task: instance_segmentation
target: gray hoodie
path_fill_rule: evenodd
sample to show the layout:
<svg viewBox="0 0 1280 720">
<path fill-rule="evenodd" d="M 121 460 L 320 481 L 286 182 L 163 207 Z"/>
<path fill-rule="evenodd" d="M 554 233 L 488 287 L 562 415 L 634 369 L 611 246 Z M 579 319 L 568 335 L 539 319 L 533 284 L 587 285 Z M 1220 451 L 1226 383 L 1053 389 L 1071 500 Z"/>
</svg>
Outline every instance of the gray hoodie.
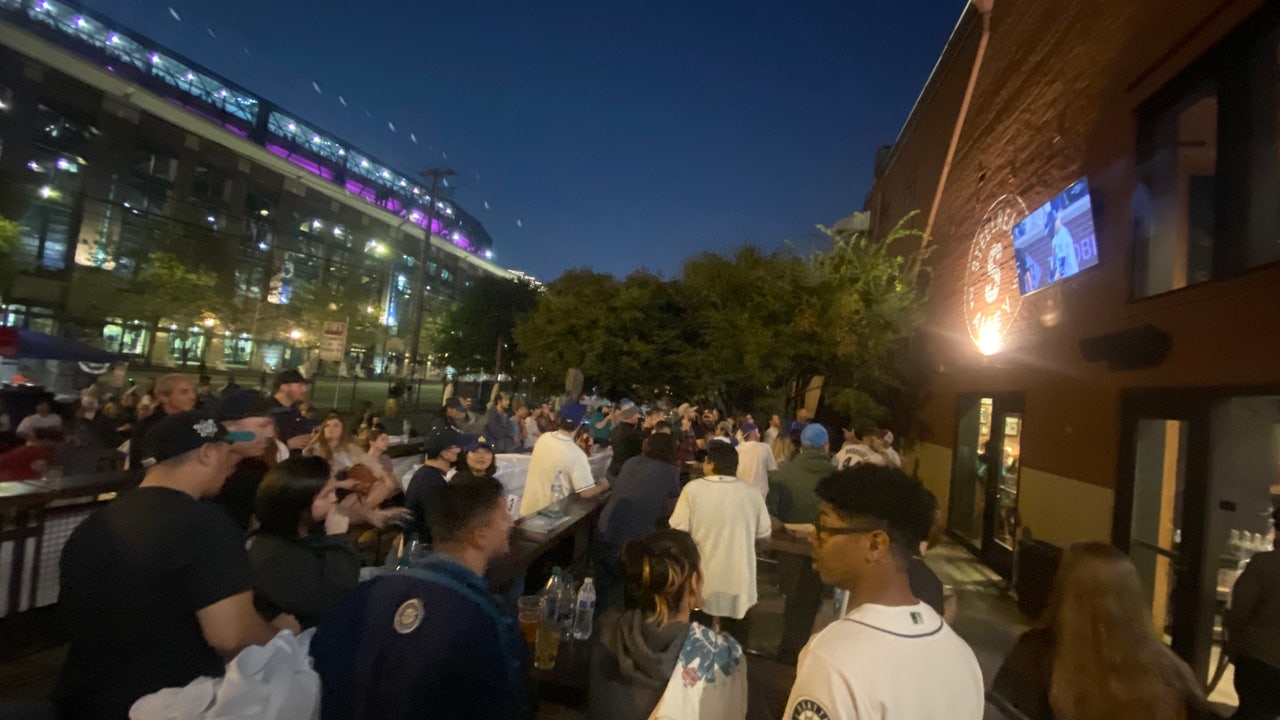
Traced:
<svg viewBox="0 0 1280 720">
<path fill-rule="evenodd" d="M 660 629 L 639 610 L 630 610 L 620 613 L 608 613 L 601 620 L 598 640 L 593 649 L 590 666 L 589 717 L 593 720 L 645 720 L 657 705 L 674 670 L 689 627 L 688 622 L 673 622 Z"/>
</svg>

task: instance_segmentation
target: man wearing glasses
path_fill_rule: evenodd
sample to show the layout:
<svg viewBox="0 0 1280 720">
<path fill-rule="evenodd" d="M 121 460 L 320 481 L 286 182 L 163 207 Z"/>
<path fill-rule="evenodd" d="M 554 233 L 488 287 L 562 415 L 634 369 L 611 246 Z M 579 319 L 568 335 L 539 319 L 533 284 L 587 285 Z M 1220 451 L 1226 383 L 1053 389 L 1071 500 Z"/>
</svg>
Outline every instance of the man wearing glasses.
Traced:
<svg viewBox="0 0 1280 720">
<path fill-rule="evenodd" d="M 895 468 L 864 463 L 826 477 L 817 485 L 818 520 L 811 538 L 814 566 L 823 582 L 849 592 L 848 613 L 812 638 L 800 655 L 796 678 L 783 719 L 788 720 L 907 718 L 914 720 L 981 720 L 984 711 L 983 680 L 974 654 L 935 611 L 912 594 L 908 573 L 911 557 L 928 533 L 933 519 L 933 503 L 921 484 Z"/>
</svg>

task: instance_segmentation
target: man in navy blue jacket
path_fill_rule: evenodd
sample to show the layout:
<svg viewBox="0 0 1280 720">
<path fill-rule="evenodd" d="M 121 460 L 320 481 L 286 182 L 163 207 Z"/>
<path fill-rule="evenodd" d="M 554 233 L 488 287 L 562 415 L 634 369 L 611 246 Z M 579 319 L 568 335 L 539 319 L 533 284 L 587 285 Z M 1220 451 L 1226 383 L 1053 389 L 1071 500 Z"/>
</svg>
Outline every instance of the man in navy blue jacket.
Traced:
<svg viewBox="0 0 1280 720">
<path fill-rule="evenodd" d="M 483 575 L 490 561 L 508 550 L 512 520 L 507 512 L 500 483 L 494 478 L 477 478 L 436 488 L 427 521 L 434 541 L 432 558 L 423 568 L 406 569 L 364 584 L 344 607 L 320 626 L 310 648 L 323 685 L 322 716 L 328 720 L 505 718 L 524 719 L 532 716 L 526 686 L 527 650 L 512 620 L 504 615 L 490 595 Z"/>
</svg>

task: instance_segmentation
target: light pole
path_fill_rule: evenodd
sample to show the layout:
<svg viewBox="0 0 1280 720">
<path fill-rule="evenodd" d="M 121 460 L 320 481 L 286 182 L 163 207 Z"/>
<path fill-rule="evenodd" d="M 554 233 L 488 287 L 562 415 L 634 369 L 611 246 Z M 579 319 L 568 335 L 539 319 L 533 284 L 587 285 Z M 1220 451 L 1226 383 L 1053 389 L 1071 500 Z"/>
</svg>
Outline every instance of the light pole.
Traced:
<svg viewBox="0 0 1280 720">
<path fill-rule="evenodd" d="M 431 180 L 426 227 L 426 231 L 419 241 L 419 252 L 416 261 L 415 286 L 410 309 L 410 350 L 406 363 L 412 374 L 412 368 L 416 362 L 420 349 L 421 329 L 424 307 L 424 295 L 426 287 L 426 261 L 431 234 L 436 217 L 436 206 L 440 185 L 445 178 L 457 174 L 450 168 L 433 168 L 421 171 L 420 175 Z"/>
</svg>

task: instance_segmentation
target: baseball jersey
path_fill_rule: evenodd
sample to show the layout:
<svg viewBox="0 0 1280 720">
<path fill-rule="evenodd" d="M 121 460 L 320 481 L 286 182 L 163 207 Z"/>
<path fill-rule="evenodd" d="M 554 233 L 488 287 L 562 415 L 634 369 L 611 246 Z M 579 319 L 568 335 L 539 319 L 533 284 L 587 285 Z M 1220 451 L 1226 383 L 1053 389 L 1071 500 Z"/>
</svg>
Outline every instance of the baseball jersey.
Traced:
<svg viewBox="0 0 1280 720">
<path fill-rule="evenodd" d="M 972 650 L 927 604 L 919 603 L 909 606 L 893 607 L 863 604 L 813 637 L 799 656 L 797 675 L 783 718 L 789 720 L 982 720 L 985 706 L 982 673 Z"/>
</svg>

